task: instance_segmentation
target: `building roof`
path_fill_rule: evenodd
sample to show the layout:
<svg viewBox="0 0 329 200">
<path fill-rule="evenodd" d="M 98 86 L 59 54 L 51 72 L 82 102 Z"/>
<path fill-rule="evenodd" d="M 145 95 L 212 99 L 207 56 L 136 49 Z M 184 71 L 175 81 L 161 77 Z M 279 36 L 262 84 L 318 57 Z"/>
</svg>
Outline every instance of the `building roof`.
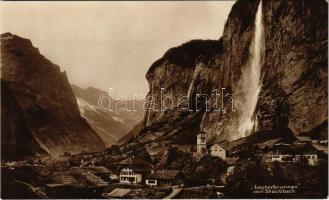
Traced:
<svg viewBox="0 0 329 200">
<path fill-rule="evenodd" d="M 312 146 L 317 150 L 323 152 L 328 152 L 328 146 L 320 145 L 322 144 L 313 143 Z"/>
<path fill-rule="evenodd" d="M 211 148 L 216 147 L 216 146 L 220 148 L 225 150 L 220 144 L 214 143 L 216 144 L 213 144 L 209 147 Z"/>
<path fill-rule="evenodd" d="M 225 140 L 225 141 L 220 142 L 219 144 L 221 147 L 222 148 L 226 151 L 228 151 L 232 150 L 235 146 L 235 141 L 229 142 Z"/>
<path fill-rule="evenodd" d="M 309 137 L 305 136 L 297 136 L 297 138 L 299 141 L 306 142 L 310 142 L 313 140 Z"/>
<path fill-rule="evenodd" d="M 111 197 L 123 197 L 128 194 L 131 190 L 131 189 L 120 188 L 116 188 L 114 189 L 109 193 L 106 194 L 106 196 Z"/>
<path fill-rule="evenodd" d="M 149 163 L 145 161 L 135 157 L 130 157 L 124 160 L 119 163 L 121 165 L 149 165 Z"/>
<path fill-rule="evenodd" d="M 262 143 L 257 144 L 258 147 L 262 149 L 266 147 L 271 148 L 276 144 L 282 140 L 279 138 L 277 139 L 269 140 Z"/>
<path fill-rule="evenodd" d="M 179 174 L 179 171 L 177 170 L 158 170 L 154 172 L 146 175 L 146 178 L 149 179 L 155 179 L 168 180 L 172 180 L 176 178 Z"/>
<path fill-rule="evenodd" d="M 103 166 L 94 166 L 87 168 L 89 169 L 94 173 L 111 173 L 112 171 Z"/>
</svg>

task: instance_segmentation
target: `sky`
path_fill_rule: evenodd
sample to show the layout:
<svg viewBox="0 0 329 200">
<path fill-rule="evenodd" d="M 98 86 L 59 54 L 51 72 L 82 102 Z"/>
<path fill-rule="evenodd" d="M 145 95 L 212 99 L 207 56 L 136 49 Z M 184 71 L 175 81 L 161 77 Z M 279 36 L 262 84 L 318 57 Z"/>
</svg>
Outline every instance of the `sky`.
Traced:
<svg viewBox="0 0 329 200">
<path fill-rule="evenodd" d="M 60 66 L 61 70 L 66 72 L 70 82 L 84 88 L 91 86 L 106 91 L 113 87 L 113 97 L 119 99 L 121 95 L 131 97 L 132 93 L 143 99 L 149 90 L 145 75 L 151 64 L 161 57 L 169 48 L 174 47 L 193 39 L 217 39 L 221 37 L 226 20 L 234 1 L 193 1 L 181 2 L 177 1 L 169 2 L 139 2 L 135 1 L 127 2 L 57 2 L 1 2 L 0 7 L 0 33 L 10 32 L 19 36 L 30 39 L 35 47 L 52 62 Z"/>
</svg>

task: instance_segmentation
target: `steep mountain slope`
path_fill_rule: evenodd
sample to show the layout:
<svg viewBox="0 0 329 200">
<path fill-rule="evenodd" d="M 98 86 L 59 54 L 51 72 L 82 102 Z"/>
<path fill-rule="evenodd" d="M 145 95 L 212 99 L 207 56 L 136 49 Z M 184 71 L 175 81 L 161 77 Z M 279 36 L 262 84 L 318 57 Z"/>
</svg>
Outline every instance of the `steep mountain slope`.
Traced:
<svg viewBox="0 0 329 200">
<path fill-rule="evenodd" d="M 123 106 L 125 102 L 127 106 L 127 110 L 115 110 L 111 111 L 99 108 L 99 100 L 102 95 L 109 95 L 104 91 L 90 87 L 84 89 L 79 87 L 75 85 L 71 85 L 77 99 L 81 115 L 84 117 L 96 132 L 103 140 L 107 146 L 111 146 L 112 144 L 116 144 L 120 138 L 124 137 L 134 126 L 142 120 L 144 111 L 143 107 L 144 101 L 142 100 L 126 101 L 122 102 Z M 109 97 L 113 106 L 119 102 Z"/>
<path fill-rule="evenodd" d="M 250 53 L 255 31 L 255 17 L 260 0 L 254 1 L 237 1 L 232 8 L 225 26 L 222 38 L 217 41 L 191 41 L 167 51 L 164 56 L 152 65 L 146 75 L 150 89 L 148 97 L 153 96 L 155 100 L 154 104 L 158 109 L 161 105 L 161 87 L 165 94 L 169 94 L 176 98 L 173 105 L 177 105 L 177 98 L 181 95 L 185 95 L 192 106 L 190 112 L 183 111 L 177 106 L 165 111 L 146 110 L 144 118 L 144 126 L 134 138 L 130 140 L 127 144 L 141 143 L 150 148 L 154 145 L 154 140 L 169 144 L 185 142 L 195 144 L 196 132 L 203 131 L 209 134 L 208 141 L 236 140 L 241 136 L 237 134 L 239 123 L 239 118 L 246 109 L 239 103 L 245 98 L 244 87 L 248 87 L 248 82 L 242 82 L 242 75 L 250 62 Z M 261 68 L 261 88 L 255 114 L 257 121 L 257 128 L 253 131 L 278 131 L 290 129 L 296 134 L 309 131 L 327 120 L 328 83 L 327 68 L 328 63 L 327 52 L 327 20 L 328 16 L 327 3 L 323 1 L 310 1 L 306 0 L 296 1 L 268 1 L 262 0 L 262 23 L 264 31 L 264 62 Z M 218 104 L 214 90 L 220 91 L 225 87 L 225 93 L 221 97 L 223 101 L 224 109 L 218 109 Z M 208 101 L 195 102 L 198 93 L 208 95 Z M 233 101 L 234 109 L 231 108 Z"/>
<path fill-rule="evenodd" d="M 1 34 L 1 141 L 2 159 L 14 159 L 24 156 L 31 156 L 43 154 L 49 154 L 53 156 L 57 156 L 65 152 L 76 153 L 83 151 L 97 151 L 105 148 L 104 143 L 88 124 L 80 115 L 76 100 L 67 78 L 65 72 L 61 72 L 59 67 L 52 63 L 39 53 L 38 49 L 32 46 L 31 41 L 17 36 L 10 33 Z"/>
</svg>

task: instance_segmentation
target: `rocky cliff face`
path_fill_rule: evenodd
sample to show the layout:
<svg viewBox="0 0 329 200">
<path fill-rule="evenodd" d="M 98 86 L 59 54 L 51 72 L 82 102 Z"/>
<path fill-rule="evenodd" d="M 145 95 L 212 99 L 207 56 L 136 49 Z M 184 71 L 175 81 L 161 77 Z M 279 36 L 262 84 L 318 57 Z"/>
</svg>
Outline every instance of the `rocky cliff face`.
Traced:
<svg viewBox="0 0 329 200">
<path fill-rule="evenodd" d="M 76 153 L 83 151 L 96 151 L 104 148 L 104 143 L 88 124 L 80 115 L 77 103 L 67 78 L 65 72 L 61 72 L 59 67 L 52 63 L 39 53 L 38 49 L 32 46 L 32 42 L 9 33 L 1 34 L 1 125 L 1 135 L 2 159 L 14 159 L 24 156 L 30 156 L 46 154 L 57 156 L 65 152 Z"/>
<path fill-rule="evenodd" d="M 253 40 L 255 29 L 254 23 L 259 1 L 237 1 L 232 8 L 225 26 L 222 38 L 217 41 L 192 41 L 171 49 L 160 59 L 151 66 L 146 76 L 150 86 L 150 90 L 147 100 L 152 94 L 155 102 L 149 106 L 159 108 L 161 104 L 161 87 L 164 94 L 171 94 L 176 100 L 179 95 L 186 95 L 194 107 L 189 111 L 183 111 L 176 106 L 165 111 L 145 111 L 144 128 L 139 128 L 132 141 L 142 143 L 151 148 L 151 146 L 157 147 L 167 143 L 195 143 L 196 133 L 203 130 L 209 135 L 208 140 L 212 141 L 231 140 L 238 139 L 237 135 L 238 119 L 245 109 L 238 103 L 244 98 L 243 87 L 249 86 L 241 81 L 243 72 L 250 62 L 250 47 Z M 289 128 L 296 134 L 309 131 L 326 120 L 328 107 L 327 68 L 328 61 L 327 54 L 327 21 L 328 13 L 326 1 L 266 1 L 261 1 L 265 42 L 264 63 L 261 67 L 262 85 L 255 113 L 258 125 L 257 131 L 279 131 Z M 215 99 L 214 90 L 221 90 L 225 88 L 223 99 L 224 109 L 216 110 L 218 106 Z M 203 101 L 197 110 L 194 101 L 197 94 L 209 94 L 208 109 Z M 234 108 L 232 109 L 232 96 Z"/>
<path fill-rule="evenodd" d="M 79 87 L 75 85 L 71 85 L 71 86 L 76 97 L 81 115 L 86 119 L 91 126 L 102 139 L 108 147 L 113 144 L 117 144 L 119 140 L 123 137 L 137 124 L 142 120 L 144 111 L 143 106 L 144 100 L 134 100 L 123 101 L 119 102 L 109 97 L 108 96 L 108 101 L 110 98 L 112 106 L 116 104 L 121 103 L 122 106 L 126 105 L 127 109 L 122 110 L 118 109 L 111 111 L 99 107 L 99 100 L 102 95 L 108 95 L 108 93 L 104 91 L 91 87 L 84 89 Z M 105 103 L 104 106 L 108 106 Z"/>
<path fill-rule="evenodd" d="M 327 26 L 328 12 L 327 3 L 324 1 L 284 1 L 280 2 L 264 1 L 264 15 L 266 46 L 266 59 L 263 67 L 264 85 L 259 102 L 260 125 L 260 129 L 277 129 L 283 126 L 287 126 L 297 133 L 309 131 L 327 119 L 328 101 L 328 58 L 326 53 L 328 50 L 328 30 Z"/>
</svg>

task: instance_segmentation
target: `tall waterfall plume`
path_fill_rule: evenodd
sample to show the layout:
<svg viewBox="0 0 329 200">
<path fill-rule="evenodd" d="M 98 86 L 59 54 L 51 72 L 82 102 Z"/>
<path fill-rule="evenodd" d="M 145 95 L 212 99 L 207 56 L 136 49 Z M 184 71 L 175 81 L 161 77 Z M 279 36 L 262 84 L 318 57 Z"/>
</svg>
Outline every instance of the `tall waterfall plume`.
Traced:
<svg viewBox="0 0 329 200">
<path fill-rule="evenodd" d="M 256 108 L 258 100 L 259 93 L 261 89 L 261 67 L 263 63 L 264 57 L 265 42 L 264 41 L 264 33 L 262 15 L 262 2 L 260 1 L 257 11 L 255 21 L 255 29 L 254 36 L 253 40 L 249 49 L 249 55 L 248 64 L 242 73 L 242 86 L 243 96 L 241 106 L 241 114 L 238 120 L 238 138 L 244 137 L 250 135 L 252 132 L 257 131 L 257 121 Z"/>
</svg>

